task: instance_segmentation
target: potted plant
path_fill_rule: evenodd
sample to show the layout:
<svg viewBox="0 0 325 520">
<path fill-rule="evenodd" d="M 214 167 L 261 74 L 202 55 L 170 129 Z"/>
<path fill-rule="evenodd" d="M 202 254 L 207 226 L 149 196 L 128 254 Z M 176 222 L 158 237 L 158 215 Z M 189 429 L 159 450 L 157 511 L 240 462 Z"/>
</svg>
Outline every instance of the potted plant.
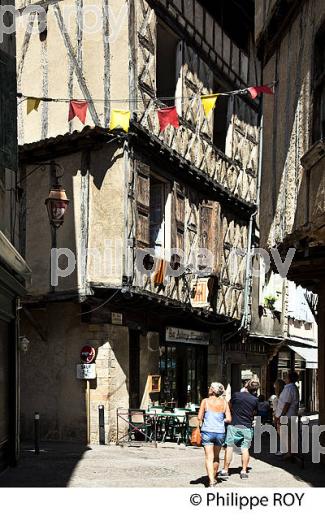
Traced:
<svg viewBox="0 0 325 520">
<path fill-rule="evenodd" d="M 274 305 L 277 299 L 275 296 L 271 295 L 264 297 L 264 306 L 268 309 L 273 311 L 275 309 Z"/>
</svg>

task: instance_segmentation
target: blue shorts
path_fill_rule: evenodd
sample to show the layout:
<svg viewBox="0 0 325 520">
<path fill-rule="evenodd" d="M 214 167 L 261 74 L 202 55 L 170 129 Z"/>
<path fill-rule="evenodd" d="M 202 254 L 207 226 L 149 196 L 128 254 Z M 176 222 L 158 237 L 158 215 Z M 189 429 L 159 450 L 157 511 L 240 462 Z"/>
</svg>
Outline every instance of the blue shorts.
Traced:
<svg viewBox="0 0 325 520">
<path fill-rule="evenodd" d="M 225 433 L 204 432 L 202 431 L 201 430 L 202 446 L 217 446 L 221 447 L 224 445 L 225 441 Z"/>
</svg>

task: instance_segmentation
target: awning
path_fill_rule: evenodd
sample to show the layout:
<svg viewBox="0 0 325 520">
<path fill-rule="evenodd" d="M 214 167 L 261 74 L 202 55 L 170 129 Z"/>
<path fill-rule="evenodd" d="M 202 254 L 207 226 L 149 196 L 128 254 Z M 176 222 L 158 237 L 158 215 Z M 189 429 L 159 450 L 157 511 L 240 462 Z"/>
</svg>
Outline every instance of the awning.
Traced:
<svg viewBox="0 0 325 520">
<path fill-rule="evenodd" d="M 317 369 L 318 367 L 318 348 L 308 347 L 302 347 L 294 345 L 290 344 L 292 345 L 288 345 L 291 350 L 292 350 L 300 356 L 306 361 L 306 368 L 313 369 Z"/>
<path fill-rule="evenodd" d="M 26 262 L 3 233 L 0 230 L 0 259 L 16 273 L 26 280 L 30 280 L 32 272 L 30 268 Z"/>
</svg>

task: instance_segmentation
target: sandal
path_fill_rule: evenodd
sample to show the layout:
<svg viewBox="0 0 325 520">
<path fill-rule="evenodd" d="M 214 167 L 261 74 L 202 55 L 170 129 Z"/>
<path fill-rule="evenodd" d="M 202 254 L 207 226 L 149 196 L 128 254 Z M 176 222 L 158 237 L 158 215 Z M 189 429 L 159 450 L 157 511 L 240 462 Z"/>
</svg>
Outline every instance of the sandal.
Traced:
<svg viewBox="0 0 325 520">
<path fill-rule="evenodd" d="M 221 470 L 222 471 L 219 471 L 217 476 L 219 476 L 217 477 L 223 480 L 228 480 L 229 478 L 229 473 L 225 470 Z"/>
</svg>

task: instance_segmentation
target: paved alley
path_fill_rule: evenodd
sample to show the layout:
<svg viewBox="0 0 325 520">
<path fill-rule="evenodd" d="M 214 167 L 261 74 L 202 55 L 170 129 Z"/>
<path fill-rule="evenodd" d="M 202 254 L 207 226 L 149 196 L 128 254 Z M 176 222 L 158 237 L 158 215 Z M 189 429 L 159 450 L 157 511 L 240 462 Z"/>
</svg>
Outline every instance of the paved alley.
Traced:
<svg viewBox="0 0 325 520">
<path fill-rule="evenodd" d="M 205 473 L 203 449 L 165 444 L 156 449 L 152 446 L 129 447 L 107 446 L 94 446 L 87 448 L 75 444 L 57 443 L 47 443 L 42 446 L 42 450 L 39 456 L 35 455 L 31 446 L 25 446 L 22 451 L 22 457 L 18 467 L 9 469 L 0 476 L 0 487 L 148 487 L 204 487 L 207 483 Z M 220 483 L 220 489 L 230 487 L 292 487 L 325 486 L 325 472 L 324 467 L 313 465 L 307 461 L 303 470 L 300 465 L 286 463 L 274 455 L 251 459 L 250 481 L 242 482 L 239 475 L 240 459 L 236 454 L 229 481 Z"/>
</svg>

